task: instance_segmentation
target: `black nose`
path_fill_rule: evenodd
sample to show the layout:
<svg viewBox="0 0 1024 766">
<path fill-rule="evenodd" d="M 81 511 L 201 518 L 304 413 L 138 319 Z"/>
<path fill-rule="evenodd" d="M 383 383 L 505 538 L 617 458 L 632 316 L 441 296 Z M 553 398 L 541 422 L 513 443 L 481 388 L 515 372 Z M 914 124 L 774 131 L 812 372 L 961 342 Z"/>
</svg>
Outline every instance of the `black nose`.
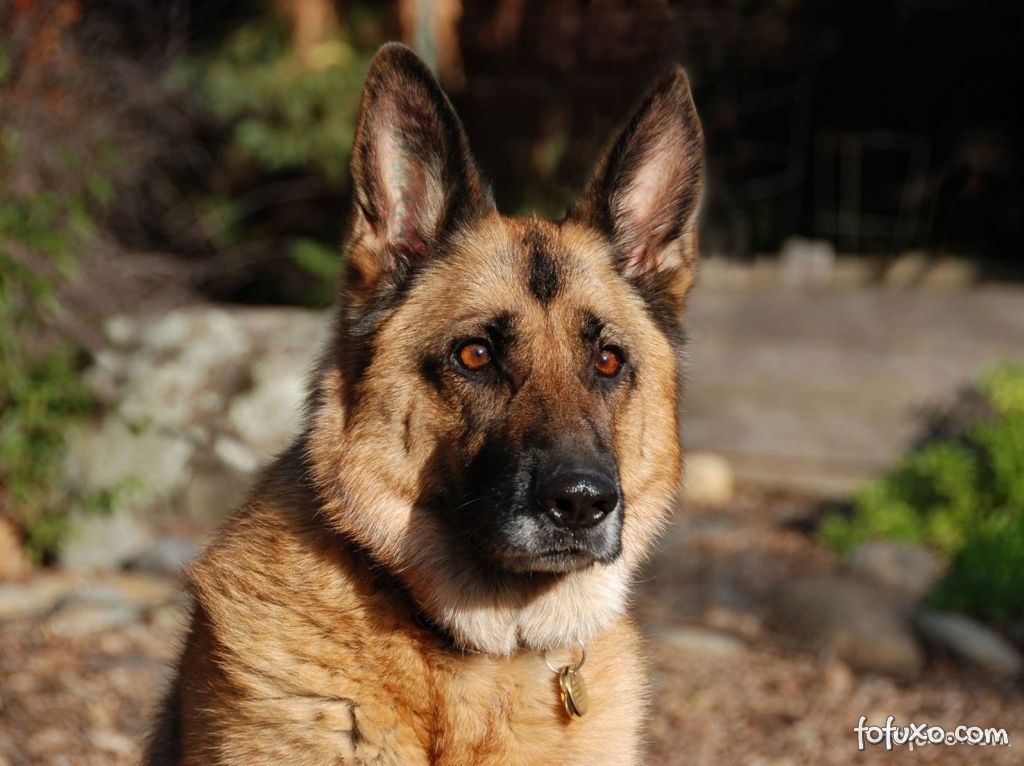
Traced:
<svg viewBox="0 0 1024 766">
<path fill-rule="evenodd" d="M 559 527 L 576 529 L 593 527 L 615 510 L 619 502 L 619 494 L 614 481 L 602 472 L 586 469 L 571 469 L 560 468 L 538 478 L 535 491 L 536 502 Z"/>
</svg>

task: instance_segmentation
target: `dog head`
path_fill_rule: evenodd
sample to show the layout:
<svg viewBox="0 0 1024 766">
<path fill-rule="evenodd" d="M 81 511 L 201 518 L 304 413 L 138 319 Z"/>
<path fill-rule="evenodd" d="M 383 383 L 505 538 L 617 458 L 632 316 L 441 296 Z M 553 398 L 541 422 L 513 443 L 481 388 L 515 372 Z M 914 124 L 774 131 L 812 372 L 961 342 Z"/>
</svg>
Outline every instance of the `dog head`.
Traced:
<svg viewBox="0 0 1024 766">
<path fill-rule="evenodd" d="M 623 612 L 630 574 L 643 558 L 673 504 L 681 466 L 677 414 L 683 305 L 694 276 L 697 214 L 703 173 L 702 133 L 684 73 L 676 67 L 655 86 L 596 169 L 579 200 L 561 222 L 501 217 L 474 164 L 458 116 L 426 67 L 408 48 L 394 44 L 381 48 L 367 76 L 352 159 L 355 202 L 345 247 L 346 268 L 335 342 L 324 360 L 311 403 L 307 450 L 328 519 L 400 578 L 424 612 L 467 648 L 502 654 L 584 640 Z"/>
</svg>

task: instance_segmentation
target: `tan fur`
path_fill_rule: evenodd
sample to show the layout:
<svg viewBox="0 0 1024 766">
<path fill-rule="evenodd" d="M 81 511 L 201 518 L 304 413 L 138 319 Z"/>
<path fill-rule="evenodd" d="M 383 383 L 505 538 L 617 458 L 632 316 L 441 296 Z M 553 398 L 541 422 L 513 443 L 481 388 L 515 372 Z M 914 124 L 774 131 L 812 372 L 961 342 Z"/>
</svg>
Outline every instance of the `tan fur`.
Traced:
<svg viewBox="0 0 1024 766">
<path fill-rule="evenodd" d="M 651 544 L 676 490 L 680 457 L 676 432 L 676 366 L 673 351 L 648 318 L 639 297 L 627 289 L 613 290 L 611 261 L 605 244 L 580 226 L 504 219 L 495 215 L 464 236 L 457 255 L 428 273 L 395 321 L 382 329 L 378 343 L 381 350 L 368 371 L 362 396 L 388 406 L 349 417 L 339 408 L 323 408 L 314 421 L 309 446 L 315 468 L 333 475 L 317 475 L 322 484 L 331 484 L 337 466 L 347 467 L 333 485 L 325 513 L 335 527 L 372 552 L 386 566 L 400 573 L 415 597 L 461 643 L 493 654 L 509 654 L 523 647 L 538 650 L 588 639 L 624 611 L 629 576 Z M 562 360 L 573 355 L 574 325 L 558 312 L 573 312 L 581 305 L 602 306 L 614 316 L 642 354 L 650 380 L 617 416 L 615 438 L 624 494 L 632 499 L 623 541 L 624 555 L 616 564 L 569 574 L 545 588 L 491 590 L 453 557 L 440 521 L 432 514 L 417 512 L 415 500 L 422 492 L 422 477 L 431 456 L 440 450 L 457 462 L 476 445 L 460 443 L 458 414 L 431 396 L 426 384 L 409 385 L 422 326 L 456 324 L 466 318 L 511 304 L 528 308 L 537 349 L 530 383 L 547 406 L 548 417 L 562 417 L 570 428 L 577 420 L 573 407 L 593 404 Z M 565 288 L 575 290 L 546 311 L 525 295 L 526 253 L 516 253 L 524 227 L 544 228 L 555 246 L 564 246 L 563 265 L 577 276 Z M 411 451 L 405 455 L 403 430 L 406 413 L 411 417 Z M 335 380 L 327 376 L 325 398 L 340 399 Z M 519 256 L 495 260 L 495 251 Z M 451 285 L 460 285 L 460 295 L 451 296 Z M 528 393 L 519 392 L 519 401 L 530 402 Z"/>
<path fill-rule="evenodd" d="M 458 174 L 474 174 L 453 112 L 410 52 L 393 46 L 383 49 L 370 73 L 353 163 L 358 201 L 347 245 L 346 305 L 314 382 L 304 434 L 270 469 L 189 575 L 196 609 L 178 673 L 146 763 L 215 766 L 365 764 L 637 764 L 645 685 L 638 633 L 626 615 L 630 581 L 671 510 L 681 467 L 677 419 L 679 347 L 664 322 L 675 323 L 693 276 L 695 207 L 699 194 L 699 131 L 681 72 L 659 86 L 598 170 L 578 208 L 562 223 L 501 217 L 475 179 L 459 185 Z M 618 557 L 560 573 L 496 574 L 488 551 L 477 550 L 450 521 L 453 483 L 470 490 L 477 478 L 465 472 L 487 437 L 525 444 L 539 433 L 580 440 L 584 426 L 611 447 L 625 504 Z M 472 385 L 450 371 L 435 381 L 422 368 L 424 351 L 442 339 L 478 336 L 480 319 L 514 310 L 518 339 L 508 361 L 517 376 L 513 387 Z M 635 377 L 613 389 L 599 390 L 587 375 L 591 351 L 580 339 L 580 321 L 589 312 L 601 314 L 603 332 L 629 351 Z M 592 709 L 581 720 L 567 717 L 547 657 L 558 667 L 573 661 L 582 644 Z M 530 277 L 538 247 L 557 263 L 558 293 L 539 299 Z M 436 158 L 428 141 L 402 156 L 405 135 L 394 125 L 412 111 L 418 131 L 439 135 Z M 669 165 L 693 174 L 684 187 L 667 179 L 659 156 L 686 150 Z M 417 268 L 399 300 L 382 304 L 388 282 Z M 356 327 L 379 316 L 361 354 Z"/>
<path fill-rule="evenodd" d="M 310 497 L 282 488 L 296 476 L 288 456 L 273 468 L 258 493 L 264 496 L 233 522 L 192 573 L 199 609 L 182 664 L 188 671 L 182 709 L 187 754 L 181 764 L 423 764 L 523 764 L 635 763 L 637 755 L 638 706 L 642 681 L 635 630 L 627 620 L 618 620 L 589 645 L 585 673 L 592 699 L 592 712 L 580 721 L 570 721 L 560 706 L 555 678 L 538 653 L 524 652 L 510 658 L 455 651 L 418 621 L 407 599 L 383 574 L 376 576 L 366 560 L 315 521 Z M 550 659 L 558 665 L 571 661 L 575 651 L 551 651 Z"/>
</svg>

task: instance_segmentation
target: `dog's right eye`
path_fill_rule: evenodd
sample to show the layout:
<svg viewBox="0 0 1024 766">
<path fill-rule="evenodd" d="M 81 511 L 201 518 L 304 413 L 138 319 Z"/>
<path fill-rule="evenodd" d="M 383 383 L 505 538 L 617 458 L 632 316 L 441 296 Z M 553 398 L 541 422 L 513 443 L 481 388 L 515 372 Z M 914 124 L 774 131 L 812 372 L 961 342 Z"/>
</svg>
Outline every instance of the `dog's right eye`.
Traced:
<svg viewBox="0 0 1024 766">
<path fill-rule="evenodd" d="M 478 340 L 472 340 L 464 343 L 459 347 L 456 355 L 459 363 L 463 368 L 469 371 L 478 371 L 483 369 L 491 363 L 492 359 L 492 354 L 490 348 L 485 342 Z"/>
</svg>

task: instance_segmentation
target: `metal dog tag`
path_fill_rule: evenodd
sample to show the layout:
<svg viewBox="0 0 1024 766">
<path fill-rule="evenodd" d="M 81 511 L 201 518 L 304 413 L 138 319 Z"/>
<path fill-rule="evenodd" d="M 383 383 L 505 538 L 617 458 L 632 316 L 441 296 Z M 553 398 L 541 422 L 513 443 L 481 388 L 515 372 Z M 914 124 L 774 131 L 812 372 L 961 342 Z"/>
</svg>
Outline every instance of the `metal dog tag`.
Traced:
<svg viewBox="0 0 1024 766">
<path fill-rule="evenodd" d="M 569 666 L 564 666 L 559 673 L 559 682 L 563 704 L 568 715 L 572 718 L 579 718 L 585 715 L 589 709 L 589 698 L 584 679 L 579 670 L 575 670 Z"/>
</svg>

